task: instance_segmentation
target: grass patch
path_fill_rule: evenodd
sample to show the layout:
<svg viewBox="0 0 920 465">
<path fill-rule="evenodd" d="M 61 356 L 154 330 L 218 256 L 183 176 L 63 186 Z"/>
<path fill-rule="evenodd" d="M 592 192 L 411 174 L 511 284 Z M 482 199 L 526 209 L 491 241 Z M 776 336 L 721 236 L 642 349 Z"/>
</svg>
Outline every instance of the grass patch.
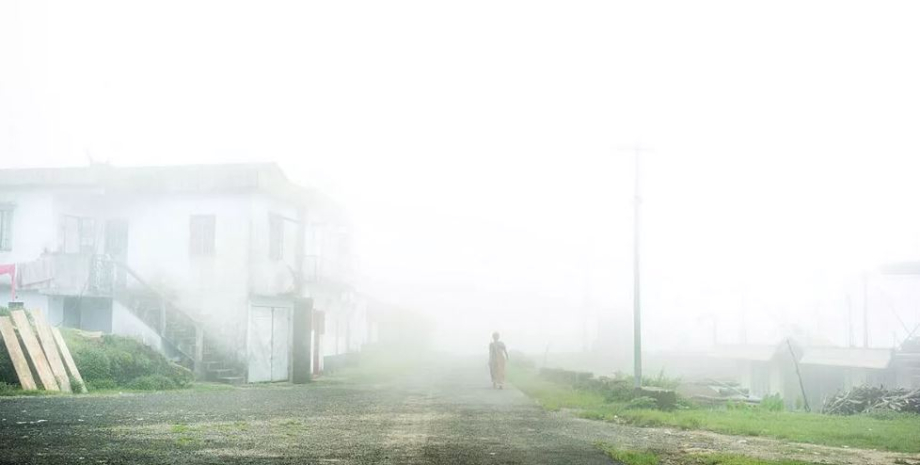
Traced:
<svg viewBox="0 0 920 465">
<path fill-rule="evenodd" d="M 51 395 L 59 394 L 59 392 L 54 391 L 32 390 L 22 390 L 19 385 L 0 381 L 0 397 L 11 396 L 28 396 Z"/>
<path fill-rule="evenodd" d="M 61 332 L 87 387 L 90 392 L 119 390 L 146 391 L 168 390 L 189 387 L 194 379 L 193 373 L 187 369 L 172 362 L 156 350 L 132 338 L 113 335 L 104 335 L 100 337 L 87 337 L 80 331 L 68 328 L 61 328 Z M 19 395 L 46 395 L 55 391 L 23 391 L 19 389 L 18 378 L 5 348 L 0 348 L 0 396 Z M 78 383 L 72 379 L 75 394 L 80 392 Z M 1 306 L 0 313 L 6 312 Z"/>
<path fill-rule="evenodd" d="M 590 419 L 610 421 L 644 427 L 673 427 L 683 429 L 701 429 L 729 435 L 761 436 L 806 443 L 914 453 L 920 452 L 920 415 L 910 414 L 887 415 L 883 417 L 867 415 L 839 416 L 760 409 L 710 409 L 696 408 L 667 411 L 629 408 L 628 402 L 607 401 L 601 393 L 581 390 L 540 379 L 533 371 L 513 367 L 508 371 L 511 382 L 547 410 L 572 409 L 577 416 Z"/>
<path fill-rule="evenodd" d="M 678 452 L 664 452 L 642 451 L 620 449 L 601 443 L 596 446 L 604 451 L 610 458 L 625 465 L 658 465 L 658 463 L 688 465 L 817 465 L 813 462 L 783 459 L 777 460 L 753 458 L 748 456 L 733 454 L 689 454 Z"/>
<path fill-rule="evenodd" d="M 689 464 L 698 465 L 815 465 L 815 462 L 807 462 L 795 460 L 779 459 L 781 460 L 771 460 L 754 458 L 741 455 L 731 454 L 700 454 L 691 456 Z"/>
<path fill-rule="evenodd" d="M 603 445 L 599 445 L 599 447 L 612 459 L 625 465 L 659 465 L 659 459 L 656 453 L 644 451 L 637 451 L 618 449 Z"/>
<path fill-rule="evenodd" d="M 192 429 L 189 425 L 185 424 L 176 424 L 171 426 L 170 431 L 173 433 L 187 433 L 191 431 L 192 431 Z"/>
<path fill-rule="evenodd" d="M 62 334 L 90 390 L 104 390 L 122 388 L 139 391 L 150 390 L 165 390 L 189 387 L 195 377 L 189 370 L 170 361 L 154 349 L 132 338 L 113 335 L 104 335 L 98 338 L 83 337 L 79 331 L 63 328 Z"/>
</svg>

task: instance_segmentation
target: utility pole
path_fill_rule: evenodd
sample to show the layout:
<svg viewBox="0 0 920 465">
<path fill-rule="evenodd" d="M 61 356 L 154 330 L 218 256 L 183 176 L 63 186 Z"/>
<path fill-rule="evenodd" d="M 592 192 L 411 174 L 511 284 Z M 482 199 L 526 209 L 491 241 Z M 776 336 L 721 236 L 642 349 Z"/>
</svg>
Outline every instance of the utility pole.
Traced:
<svg viewBox="0 0 920 465">
<path fill-rule="evenodd" d="M 869 305 L 868 302 L 869 298 L 868 293 L 868 272 L 864 272 L 862 277 L 863 279 L 863 326 L 863 348 L 868 348 L 869 344 L 868 314 L 868 309 Z"/>
<path fill-rule="evenodd" d="M 740 339 L 742 344 L 747 344 L 747 320 L 746 293 L 743 293 L 741 300 L 741 330 Z M 744 290 L 741 291 L 744 292 Z"/>
<path fill-rule="evenodd" d="M 850 293 L 847 293 L 846 298 L 848 311 L 847 322 L 847 343 L 849 348 L 855 347 L 855 343 L 853 331 L 853 311 L 851 298 Z"/>
<path fill-rule="evenodd" d="M 640 266 L 640 206 L 641 202 L 640 189 L 640 160 L 642 151 L 652 151 L 649 149 L 645 149 L 637 145 L 628 149 L 634 152 L 634 165 L 635 169 L 634 176 L 634 245 L 633 276 L 634 280 L 633 297 L 634 325 L 634 387 L 638 389 L 642 387 L 642 380 L 641 305 Z"/>
</svg>

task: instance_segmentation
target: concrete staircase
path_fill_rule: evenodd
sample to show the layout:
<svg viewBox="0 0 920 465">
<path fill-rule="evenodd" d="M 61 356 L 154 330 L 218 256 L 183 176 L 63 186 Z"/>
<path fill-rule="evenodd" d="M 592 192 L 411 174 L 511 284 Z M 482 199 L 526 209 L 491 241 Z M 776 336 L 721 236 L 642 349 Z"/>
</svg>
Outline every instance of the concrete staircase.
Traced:
<svg viewBox="0 0 920 465">
<path fill-rule="evenodd" d="M 201 324 L 173 303 L 165 296 L 147 283 L 125 265 L 116 263 L 116 267 L 122 267 L 129 277 L 130 286 L 121 286 L 113 292 L 113 297 L 155 332 L 163 340 L 164 351 L 173 361 L 193 371 L 199 379 L 238 385 L 246 381 L 244 370 L 227 351 L 220 350 L 219 346 L 211 341 Z"/>
</svg>

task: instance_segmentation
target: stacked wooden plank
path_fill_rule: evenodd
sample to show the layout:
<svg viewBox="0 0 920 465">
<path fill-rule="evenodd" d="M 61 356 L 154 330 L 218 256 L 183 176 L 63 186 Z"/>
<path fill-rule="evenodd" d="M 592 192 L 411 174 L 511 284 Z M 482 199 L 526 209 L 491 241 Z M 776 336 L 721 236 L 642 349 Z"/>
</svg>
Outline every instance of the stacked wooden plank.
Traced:
<svg viewBox="0 0 920 465">
<path fill-rule="evenodd" d="M 36 390 L 38 386 L 35 381 L 36 376 L 43 390 L 72 392 L 71 377 L 78 382 L 80 391 L 86 392 L 85 385 L 66 344 L 59 331 L 49 325 L 40 310 L 32 310 L 32 324 L 24 311 L 20 310 L 10 311 L 10 317 L 0 316 L 0 333 L 23 390 Z"/>
</svg>

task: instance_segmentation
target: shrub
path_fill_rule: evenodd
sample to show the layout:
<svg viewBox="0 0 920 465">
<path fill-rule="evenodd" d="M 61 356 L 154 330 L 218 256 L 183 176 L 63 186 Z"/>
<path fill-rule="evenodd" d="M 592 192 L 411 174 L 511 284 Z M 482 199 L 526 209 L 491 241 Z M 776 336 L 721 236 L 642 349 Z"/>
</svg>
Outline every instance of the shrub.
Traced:
<svg viewBox="0 0 920 465">
<path fill-rule="evenodd" d="M 18 384 L 18 376 L 16 375 L 14 367 L 8 353 L 7 352 L 4 344 L 0 343 L 0 383 Z"/>
<path fill-rule="evenodd" d="M 73 393 L 82 393 L 84 387 L 84 383 L 83 383 L 72 376 L 69 376 L 69 380 L 72 390 Z"/>
<path fill-rule="evenodd" d="M 100 347 L 91 347 L 93 348 L 82 349 L 74 352 L 73 355 L 75 361 L 84 380 L 93 381 L 107 379 L 112 379 L 110 358 L 104 349 Z"/>
<path fill-rule="evenodd" d="M 660 410 L 664 410 L 668 411 L 673 410 L 678 406 L 678 397 L 675 391 L 667 389 L 654 387 L 642 387 L 640 391 L 637 394 L 655 399 L 656 403 L 656 408 Z"/>
<path fill-rule="evenodd" d="M 784 411 L 785 409 L 785 405 L 782 397 L 778 394 L 771 394 L 771 395 L 764 396 L 759 405 L 759 408 L 763 410 L 775 412 Z"/>
<path fill-rule="evenodd" d="M 119 387 L 115 381 L 111 379 L 96 379 L 98 380 L 87 381 L 88 388 L 90 391 L 107 390 L 117 389 Z"/>
<path fill-rule="evenodd" d="M 169 377 L 178 387 L 188 387 L 194 380 L 194 373 L 190 370 L 178 364 L 172 364 L 170 368 L 171 370 Z"/>
<path fill-rule="evenodd" d="M 179 386 L 171 379 L 162 375 L 148 375 L 136 378 L 126 385 L 127 388 L 139 390 L 166 390 L 175 389 Z"/>
<path fill-rule="evenodd" d="M 105 335 L 99 338 L 85 338 L 75 331 L 64 331 L 76 363 L 80 370 L 84 380 L 91 389 L 115 389 L 119 387 L 148 390 L 153 389 L 171 389 L 188 386 L 194 379 L 192 372 L 170 361 L 156 350 L 132 338 L 113 335 Z M 157 376 L 156 380 L 146 379 Z"/>
<path fill-rule="evenodd" d="M 636 397 L 627 402 L 624 408 L 628 410 L 641 409 L 656 409 L 658 406 L 658 401 L 654 398 L 646 396 L 639 396 L 641 397 Z"/>
<path fill-rule="evenodd" d="M 12 383 L 0 382 L 0 395 L 9 395 L 14 393 L 20 390 L 19 386 Z"/>
<path fill-rule="evenodd" d="M 633 387 L 627 383 L 617 380 L 608 381 L 607 387 L 604 391 L 604 395 L 605 401 L 610 403 L 615 402 L 627 402 L 636 397 L 635 391 Z"/>
</svg>

